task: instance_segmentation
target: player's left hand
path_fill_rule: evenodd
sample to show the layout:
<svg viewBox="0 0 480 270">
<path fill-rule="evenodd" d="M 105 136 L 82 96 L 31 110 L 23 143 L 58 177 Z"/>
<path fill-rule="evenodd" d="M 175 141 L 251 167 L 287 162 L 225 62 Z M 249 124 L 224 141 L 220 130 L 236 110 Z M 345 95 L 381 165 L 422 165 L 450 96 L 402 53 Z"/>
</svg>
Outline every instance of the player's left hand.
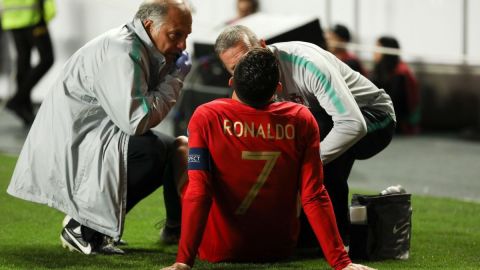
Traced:
<svg viewBox="0 0 480 270">
<path fill-rule="evenodd" d="M 174 264 L 168 267 L 163 268 L 160 270 L 189 270 L 192 268 L 186 264 L 182 263 L 174 263 Z"/>
<path fill-rule="evenodd" d="M 370 267 L 359 264 L 350 263 L 350 264 L 346 266 L 346 267 L 342 269 L 345 270 L 375 270 L 375 269 Z"/>
</svg>

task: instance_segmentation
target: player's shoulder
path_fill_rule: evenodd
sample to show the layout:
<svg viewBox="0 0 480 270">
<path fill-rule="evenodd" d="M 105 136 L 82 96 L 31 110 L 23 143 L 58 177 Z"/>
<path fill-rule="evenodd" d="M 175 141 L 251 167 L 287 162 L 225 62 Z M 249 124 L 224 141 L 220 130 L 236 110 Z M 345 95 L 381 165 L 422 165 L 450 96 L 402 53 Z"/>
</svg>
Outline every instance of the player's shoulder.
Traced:
<svg viewBox="0 0 480 270">
<path fill-rule="evenodd" d="M 214 114 L 219 112 L 230 108 L 235 105 L 235 101 L 229 98 L 219 98 L 221 99 L 216 99 L 212 101 L 202 104 L 196 108 L 195 113 L 198 114 Z"/>
<path fill-rule="evenodd" d="M 318 125 L 314 117 L 309 108 L 304 105 L 296 103 L 289 101 L 278 102 L 274 103 L 276 108 L 272 110 L 273 113 L 284 118 L 288 118 L 290 123 L 291 123 L 297 127 L 299 134 L 307 134 L 309 129 L 310 130 L 318 129 Z"/>
<path fill-rule="evenodd" d="M 189 122 L 189 128 L 194 129 L 195 126 L 201 126 L 209 122 L 214 119 L 220 114 L 221 114 L 226 110 L 223 108 L 228 108 L 231 103 L 231 99 L 224 98 L 218 99 L 199 105 L 194 111 Z"/>
<path fill-rule="evenodd" d="M 203 104 L 198 107 L 198 109 L 207 110 L 213 109 L 226 107 L 231 106 L 235 103 L 233 99 L 229 98 L 219 98 Z"/>
</svg>

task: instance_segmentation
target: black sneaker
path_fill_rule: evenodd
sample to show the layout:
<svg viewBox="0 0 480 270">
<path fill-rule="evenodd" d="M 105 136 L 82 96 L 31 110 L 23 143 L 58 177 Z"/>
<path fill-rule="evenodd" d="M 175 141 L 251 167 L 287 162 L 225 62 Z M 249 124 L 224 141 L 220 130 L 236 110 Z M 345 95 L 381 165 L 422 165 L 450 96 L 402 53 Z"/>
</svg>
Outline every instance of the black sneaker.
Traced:
<svg viewBox="0 0 480 270">
<path fill-rule="evenodd" d="M 124 255 L 125 253 L 122 249 L 118 248 L 116 243 L 112 238 L 107 236 L 103 236 L 103 240 L 101 244 L 95 248 L 95 252 L 100 254 L 109 255 Z"/>
<path fill-rule="evenodd" d="M 127 246 L 128 244 L 128 242 L 122 239 L 113 242 L 113 245 L 118 246 Z M 72 219 L 73 218 L 68 215 L 66 215 L 62 221 L 62 227 L 66 227 L 67 225 Z M 105 237 L 107 237 L 106 235 Z"/>
<path fill-rule="evenodd" d="M 126 253 L 123 250 L 115 246 L 113 239 L 107 236 L 86 227 L 82 227 L 79 223 L 67 216 L 66 216 L 63 222 L 64 226 L 61 233 L 60 238 L 63 247 L 67 248 L 71 251 L 76 251 L 86 255 L 96 254 L 115 255 L 122 255 Z"/>
<path fill-rule="evenodd" d="M 90 255 L 94 253 L 92 244 L 83 239 L 81 231 L 81 226 L 76 226 L 78 227 L 72 228 L 64 227 L 61 232 L 60 239 L 62 243 L 62 247 L 67 248 L 71 251 L 76 251 L 86 255 Z"/>
</svg>

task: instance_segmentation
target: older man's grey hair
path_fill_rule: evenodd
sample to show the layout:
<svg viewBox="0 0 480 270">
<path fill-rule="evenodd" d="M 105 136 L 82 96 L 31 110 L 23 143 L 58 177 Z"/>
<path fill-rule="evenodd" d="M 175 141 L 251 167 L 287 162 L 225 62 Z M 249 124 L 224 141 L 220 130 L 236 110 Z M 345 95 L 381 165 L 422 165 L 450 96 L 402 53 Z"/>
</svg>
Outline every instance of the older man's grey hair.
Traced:
<svg viewBox="0 0 480 270">
<path fill-rule="evenodd" d="M 221 34 L 217 38 L 215 44 L 215 51 L 217 55 L 219 55 L 228 49 L 233 47 L 239 43 L 237 42 L 242 42 L 249 48 L 257 47 L 260 46 L 260 42 L 258 38 L 253 31 L 246 27 L 242 25 L 233 25 L 235 26 L 230 26 L 223 30 Z"/>
<path fill-rule="evenodd" d="M 140 6 L 134 18 L 140 19 L 142 22 L 146 20 L 152 20 L 154 28 L 158 29 L 164 22 L 167 15 L 169 6 L 170 6 L 169 1 L 159 1 L 145 0 Z"/>
</svg>

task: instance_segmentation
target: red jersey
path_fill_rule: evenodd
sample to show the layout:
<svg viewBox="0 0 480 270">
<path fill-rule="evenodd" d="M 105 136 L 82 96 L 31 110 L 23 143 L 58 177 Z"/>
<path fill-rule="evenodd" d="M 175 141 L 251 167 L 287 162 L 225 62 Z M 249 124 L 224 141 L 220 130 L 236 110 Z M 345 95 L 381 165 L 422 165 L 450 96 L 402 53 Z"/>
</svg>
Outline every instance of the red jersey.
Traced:
<svg viewBox="0 0 480 270">
<path fill-rule="evenodd" d="M 198 251 L 200 258 L 211 262 L 226 261 L 266 261 L 284 258 L 293 252 L 299 231 L 298 210 L 298 195 L 310 221 L 329 263 L 335 268 L 341 269 L 350 262 L 337 231 L 335 220 L 329 197 L 322 183 L 322 169 L 319 152 L 319 131 L 315 120 L 307 108 L 301 105 L 289 102 L 272 103 L 263 109 L 256 109 L 232 99 L 220 99 L 200 106 L 194 113 L 189 124 L 189 182 L 183 198 L 182 229 L 177 261 L 192 265 Z"/>
</svg>

